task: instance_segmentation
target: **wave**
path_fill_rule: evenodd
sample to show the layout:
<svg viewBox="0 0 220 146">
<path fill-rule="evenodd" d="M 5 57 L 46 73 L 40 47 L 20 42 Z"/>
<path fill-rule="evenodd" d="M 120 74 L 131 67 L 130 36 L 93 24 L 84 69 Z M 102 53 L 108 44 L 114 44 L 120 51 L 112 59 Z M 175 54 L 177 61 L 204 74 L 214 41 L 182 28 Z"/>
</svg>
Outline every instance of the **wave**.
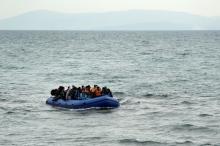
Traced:
<svg viewBox="0 0 220 146">
<path fill-rule="evenodd" d="M 177 55 L 183 56 L 187 56 L 191 54 L 188 52 L 184 52 L 182 53 L 177 53 Z"/>
<path fill-rule="evenodd" d="M 198 126 L 191 124 L 180 124 L 182 125 L 178 125 L 174 126 L 174 130 L 181 130 L 182 132 L 182 130 L 197 131 L 210 131 L 211 129 L 207 127 L 203 126 Z"/>
<path fill-rule="evenodd" d="M 182 125 L 177 125 L 173 128 L 176 129 L 180 130 L 185 129 L 191 129 L 195 128 L 195 126 L 191 124 L 180 124 Z"/>
<path fill-rule="evenodd" d="M 208 114 L 200 114 L 197 116 L 204 117 L 212 116 L 214 115 Z"/>
<path fill-rule="evenodd" d="M 189 101 L 182 101 L 181 104 L 187 104 L 185 105 L 195 104 Z"/>
<path fill-rule="evenodd" d="M 202 144 L 198 146 L 213 146 L 213 144 L 209 143 Z M 219 145 L 219 144 L 218 145 Z M 215 145 L 214 145 L 215 146 Z M 217 146 L 217 145 L 216 146 Z"/>
<path fill-rule="evenodd" d="M 140 52 L 139 55 L 151 55 L 153 53 L 149 52 Z"/>
<path fill-rule="evenodd" d="M 27 103 L 27 101 L 22 99 L 16 99 L 12 101 L 15 103 Z"/>
<path fill-rule="evenodd" d="M 129 77 L 125 76 L 121 75 L 122 76 L 118 75 L 112 76 L 113 79 L 127 79 Z"/>
<path fill-rule="evenodd" d="M 9 101 L 5 98 L 0 98 L 1 103 L 2 102 L 4 102 Z"/>
<path fill-rule="evenodd" d="M 12 66 L 8 66 L 4 67 L 3 65 L 2 69 L 9 70 L 21 70 L 26 68 L 23 66 L 14 66 L 10 65 Z"/>
<path fill-rule="evenodd" d="M 141 41 L 141 43 L 146 44 L 150 44 L 150 41 L 146 40 L 142 40 L 144 41 Z"/>
<path fill-rule="evenodd" d="M 151 97 L 155 95 L 154 94 L 148 93 L 146 94 L 142 95 L 144 96 L 147 97 Z"/>
<path fill-rule="evenodd" d="M 144 94 L 141 96 L 149 98 L 157 97 L 166 98 L 170 96 L 167 94 L 157 94 L 148 93 Z"/>
<path fill-rule="evenodd" d="M 133 104 L 131 105 L 137 105 L 141 104 L 141 101 L 137 100 L 126 99 L 124 100 L 119 100 L 121 105 L 131 104 L 129 105 Z"/>
<path fill-rule="evenodd" d="M 132 102 L 128 99 L 120 102 L 121 105 L 125 105 L 130 103 Z"/>
<path fill-rule="evenodd" d="M 0 91 L 0 95 L 8 95 L 9 93 L 10 92 L 4 91 Z M 10 84 L 11 84 L 11 83 L 10 82 Z"/>
<path fill-rule="evenodd" d="M 121 143 L 134 145 L 135 143 L 135 145 L 142 144 L 140 145 L 147 144 L 153 144 L 156 145 L 154 144 L 159 145 L 164 145 L 167 143 L 163 143 L 156 141 L 149 140 L 145 140 L 131 139 L 122 139 L 118 141 Z"/>
<path fill-rule="evenodd" d="M 113 92 L 113 94 L 118 96 L 123 95 L 125 95 L 125 93 L 123 92 Z"/>
<path fill-rule="evenodd" d="M 0 108 L 1 109 L 5 112 L 3 113 L 7 115 L 10 114 L 24 114 L 22 115 L 32 112 L 40 112 L 38 110 L 34 110 L 34 109 L 35 108 L 26 106 L 20 107 L 22 106 L 18 106 L 16 107 L 9 107 L 5 108 L 1 107 Z"/>
<path fill-rule="evenodd" d="M 181 142 L 176 142 L 176 144 L 186 145 L 187 144 L 193 144 L 193 142 L 188 140 Z"/>
<path fill-rule="evenodd" d="M 7 111 L 9 109 L 6 107 L 1 106 L 0 109 L 0 110 Z"/>
<path fill-rule="evenodd" d="M 5 114 L 7 115 L 16 113 L 12 111 L 7 111 Z"/>
</svg>

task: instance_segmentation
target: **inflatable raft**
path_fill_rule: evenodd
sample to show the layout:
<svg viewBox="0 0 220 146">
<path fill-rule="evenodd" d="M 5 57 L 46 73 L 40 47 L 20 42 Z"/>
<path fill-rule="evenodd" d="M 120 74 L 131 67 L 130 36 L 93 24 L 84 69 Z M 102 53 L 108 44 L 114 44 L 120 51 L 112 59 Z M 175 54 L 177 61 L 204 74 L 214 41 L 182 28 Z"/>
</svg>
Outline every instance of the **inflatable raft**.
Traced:
<svg viewBox="0 0 220 146">
<path fill-rule="evenodd" d="M 86 99 L 78 100 L 66 100 L 58 99 L 57 101 L 53 100 L 55 98 L 51 97 L 46 100 L 46 104 L 57 107 L 59 107 L 71 109 L 78 109 L 83 108 L 81 109 L 88 108 L 116 108 L 120 106 L 120 105 L 117 99 L 116 98 L 105 95 L 106 96 L 101 96 L 99 97 Z"/>
</svg>

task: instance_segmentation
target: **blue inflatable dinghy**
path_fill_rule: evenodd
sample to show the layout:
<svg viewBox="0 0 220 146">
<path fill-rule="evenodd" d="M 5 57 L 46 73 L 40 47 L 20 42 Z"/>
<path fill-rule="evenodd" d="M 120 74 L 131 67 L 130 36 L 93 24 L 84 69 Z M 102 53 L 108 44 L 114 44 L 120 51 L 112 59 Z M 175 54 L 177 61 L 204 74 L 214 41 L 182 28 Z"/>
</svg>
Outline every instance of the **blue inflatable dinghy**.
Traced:
<svg viewBox="0 0 220 146">
<path fill-rule="evenodd" d="M 55 101 L 53 97 L 51 97 L 46 100 L 46 104 L 57 107 L 59 107 L 71 109 L 89 108 L 116 108 L 120 106 L 120 105 L 117 99 L 106 95 L 105 96 L 101 96 L 99 97 L 86 99 L 78 100 L 65 100 L 59 99 Z"/>
</svg>

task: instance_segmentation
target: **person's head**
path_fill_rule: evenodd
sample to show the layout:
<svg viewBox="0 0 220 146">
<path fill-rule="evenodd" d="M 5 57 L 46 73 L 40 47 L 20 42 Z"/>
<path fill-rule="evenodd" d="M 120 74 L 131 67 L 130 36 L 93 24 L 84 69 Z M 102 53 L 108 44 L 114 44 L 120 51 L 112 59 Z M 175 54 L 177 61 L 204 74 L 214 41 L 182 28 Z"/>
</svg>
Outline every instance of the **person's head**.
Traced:
<svg viewBox="0 0 220 146">
<path fill-rule="evenodd" d="M 106 90 L 106 87 L 102 87 L 102 90 Z"/>
<path fill-rule="evenodd" d="M 62 86 L 59 86 L 58 90 L 61 90 L 59 91 L 66 89 Z"/>
<path fill-rule="evenodd" d="M 51 95 L 54 96 L 55 94 L 55 89 L 51 90 Z"/>
<path fill-rule="evenodd" d="M 94 89 L 95 88 L 99 85 L 94 85 Z"/>
<path fill-rule="evenodd" d="M 57 94 L 58 90 L 59 89 L 54 89 L 52 90 L 51 91 L 51 95 L 54 96 Z"/>
</svg>

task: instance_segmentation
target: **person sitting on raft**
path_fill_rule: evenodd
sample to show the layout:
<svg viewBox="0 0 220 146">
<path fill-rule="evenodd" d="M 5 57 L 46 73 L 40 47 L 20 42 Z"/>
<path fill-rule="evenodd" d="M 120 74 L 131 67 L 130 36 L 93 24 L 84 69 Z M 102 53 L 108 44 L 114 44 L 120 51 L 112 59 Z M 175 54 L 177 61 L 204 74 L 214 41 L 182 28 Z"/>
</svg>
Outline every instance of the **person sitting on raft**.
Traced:
<svg viewBox="0 0 220 146">
<path fill-rule="evenodd" d="M 77 88 L 76 86 L 72 85 L 72 88 L 68 87 L 66 91 L 63 86 L 59 86 L 59 87 L 60 88 L 51 90 L 51 95 L 55 97 L 54 98 L 55 101 L 59 99 L 68 100 L 73 100 L 89 98 L 95 98 L 101 96 L 107 95 L 113 98 L 111 90 L 106 87 L 103 87 L 102 89 L 97 85 L 93 85 L 95 86 L 91 88 L 90 85 L 87 85 L 85 88 L 84 86 L 80 87 Z"/>
<path fill-rule="evenodd" d="M 106 87 L 103 87 L 102 90 L 102 95 L 107 95 L 111 97 L 113 97 L 112 93 L 110 89 Z"/>
<path fill-rule="evenodd" d="M 94 92 L 94 97 L 98 97 L 102 95 L 102 91 L 100 87 L 98 86 L 96 86 L 96 88 Z"/>
<path fill-rule="evenodd" d="M 79 98 L 77 97 L 81 96 L 79 95 L 80 93 L 80 88 L 75 87 L 77 86 L 72 85 L 72 89 L 70 91 L 68 100 L 69 99 L 75 100 Z"/>
<path fill-rule="evenodd" d="M 92 86 L 88 85 L 85 87 L 84 96 L 87 98 L 91 98 L 92 96 L 91 91 L 91 87 Z"/>
<path fill-rule="evenodd" d="M 90 93 L 92 97 L 93 98 L 98 97 L 102 95 L 102 91 L 100 87 L 97 85 L 95 85 L 91 88 Z"/>
<path fill-rule="evenodd" d="M 57 101 L 55 100 L 61 99 L 65 100 L 66 99 L 65 96 L 65 88 L 63 86 L 59 86 L 59 88 L 58 89 L 54 89 L 51 91 L 51 95 L 54 96 L 54 100 Z"/>
<path fill-rule="evenodd" d="M 66 100 L 72 99 L 71 98 L 70 93 L 71 89 L 69 85 L 66 91 L 66 97 L 65 95 Z"/>
</svg>

